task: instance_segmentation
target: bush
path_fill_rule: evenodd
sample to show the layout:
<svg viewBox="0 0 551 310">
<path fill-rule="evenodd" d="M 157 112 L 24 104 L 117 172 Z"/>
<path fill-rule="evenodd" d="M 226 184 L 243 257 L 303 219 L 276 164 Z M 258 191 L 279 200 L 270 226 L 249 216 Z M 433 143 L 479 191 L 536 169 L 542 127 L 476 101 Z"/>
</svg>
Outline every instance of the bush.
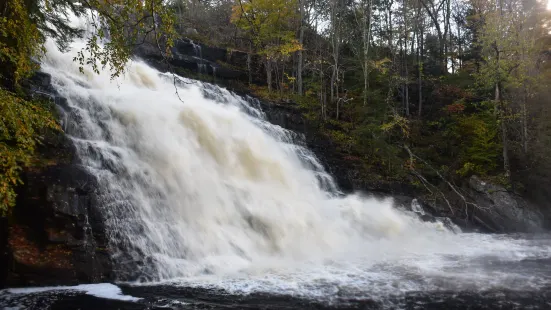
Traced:
<svg viewBox="0 0 551 310">
<path fill-rule="evenodd" d="M 0 128 L 0 212 L 5 213 L 15 204 L 15 193 L 14 189 L 17 184 L 21 182 L 20 177 L 20 173 L 23 168 L 32 166 L 33 162 L 33 157 L 36 145 L 41 142 L 41 136 L 44 131 L 50 129 L 61 130 L 53 115 L 44 102 L 36 101 L 27 101 L 13 93 L 0 89 Z"/>
</svg>

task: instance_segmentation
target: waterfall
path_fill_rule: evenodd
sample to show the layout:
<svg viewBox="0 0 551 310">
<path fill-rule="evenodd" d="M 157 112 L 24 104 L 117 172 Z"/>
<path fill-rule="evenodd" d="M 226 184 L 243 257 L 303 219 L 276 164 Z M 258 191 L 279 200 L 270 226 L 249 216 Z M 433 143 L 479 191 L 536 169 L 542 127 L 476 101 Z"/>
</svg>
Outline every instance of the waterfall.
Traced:
<svg viewBox="0 0 551 310">
<path fill-rule="evenodd" d="M 104 207 L 115 257 L 120 263 L 140 261 L 138 274 L 146 279 L 167 279 L 198 274 L 223 272 L 230 265 L 240 268 L 263 261 L 267 258 L 298 259 L 325 255 L 364 245 L 367 241 L 385 236 L 398 238 L 414 225 L 426 229 L 426 225 L 392 208 L 390 200 L 382 202 L 357 196 L 340 197 L 336 194 L 337 186 L 311 152 L 300 143 L 295 134 L 266 121 L 262 111 L 255 105 L 223 88 L 178 77 L 177 90 L 183 102 L 176 97 L 173 76 L 161 73 L 137 60 L 131 63 L 125 76 L 112 82 L 106 72 L 96 76 L 89 71 L 80 74 L 71 54 L 64 54 L 51 47 L 43 67 L 52 77 L 53 83 L 71 107 L 63 126 L 75 143 L 82 162 L 100 181 Z M 79 50 L 76 42 L 73 51 Z"/>
<path fill-rule="evenodd" d="M 190 40 L 190 44 L 192 45 L 194 50 L 195 56 L 199 58 L 202 63 L 203 58 L 202 55 L 202 49 L 201 45 L 194 43 L 194 41 L 192 40 Z"/>
<path fill-rule="evenodd" d="M 190 44 L 192 45 L 195 55 L 195 57 L 199 59 L 199 61 L 197 64 L 197 72 L 200 74 L 208 74 L 207 65 L 203 62 L 202 49 L 201 45 L 197 44 L 192 40 L 190 40 Z"/>
<path fill-rule="evenodd" d="M 342 195 L 334 181 L 298 135 L 268 122 L 257 101 L 239 96 L 217 86 L 159 72 L 139 60 L 130 61 L 126 74 L 112 81 L 107 71 L 96 75 L 87 67 L 82 74 L 72 58 L 85 44 L 81 41 L 74 42 L 70 52 L 61 53 L 49 40 L 42 70 L 51 74 L 54 87 L 68 101 L 62 116 L 62 126 L 75 144 L 80 161 L 98 179 L 101 204 L 117 274 L 120 280 L 138 280 L 144 282 L 170 281 L 243 292 L 272 290 L 292 294 L 303 292 L 315 297 L 349 293 L 354 296 L 367 290 L 370 296 L 379 292 L 442 289 L 475 289 L 500 285 L 504 281 L 512 286 L 533 286 L 546 279 L 536 277 L 529 281 L 510 271 L 498 275 L 484 265 L 488 257 L 516 261 L 529 257 L 549 257 L 550 248 L 534 242 L 496 236 L 455 233 L 446 228 L 451 225 L 443 219 L 430 224 L 420 221 L 417 214 L 425 212 L 417 202 L 412 206 L 416 213 L 394 208 L 391 200 L 379 200 L 359 194 Z"/>
</svg>

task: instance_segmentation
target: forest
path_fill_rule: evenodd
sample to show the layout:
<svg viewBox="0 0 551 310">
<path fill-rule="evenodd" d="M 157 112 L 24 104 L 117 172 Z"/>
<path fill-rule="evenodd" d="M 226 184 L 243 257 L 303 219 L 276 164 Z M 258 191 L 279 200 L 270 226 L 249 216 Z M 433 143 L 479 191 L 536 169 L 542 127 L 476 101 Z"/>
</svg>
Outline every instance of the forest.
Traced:
<svg viewBox="0 0 551 310">
<path fill-rule="evenodd" d="M 79 31 L 70 26 L 68 12 L 79 15 L 93 8 L 91 23 L 97 30 L 74 61 L 93 66 L 95 71 L 107 68 L 116 76 L 123 74 L 127 61 L 132 58 L 135 46 L 147 41 L 156 46 L 165 59 L 171 58 L 171 49 L 180 38 L 188 38 L 203 44 L 247 53 L 248 57 L 262 59 L 263 81 L 253 81 L 253 69 L 248 65 L 249 80 L 245 87 L 258 98 L 283 104 L 291 102 L 299 106 L 306 119 L 331 141 L 339 154 L 359 167 L 360 173 L 374 183 L 405 183 L 435 200 L 448 200 L 450 195 L 460 195 L 457 188 L 472 175 L 504 186 L 508 189 L 536 200 L 548 201 L 551 182 L 551 158 L 547 155 L 551 149 L 551 13 L 546 2 L 535 0 L 287 0 L 97 0 L 83 1 L 61 0 L 38 1 L 6 0 L 0 6 L 0 204 L 5 211 L 15 202 L 14 187 L 20 183 L 19 171 L 40 164 L 34 153 L 46 131 L 59 130 L 52 107 L 28 94 L 25 81 L 38 69 L 47 36 L 55 39 L 62 50 Z"/>
</svg>

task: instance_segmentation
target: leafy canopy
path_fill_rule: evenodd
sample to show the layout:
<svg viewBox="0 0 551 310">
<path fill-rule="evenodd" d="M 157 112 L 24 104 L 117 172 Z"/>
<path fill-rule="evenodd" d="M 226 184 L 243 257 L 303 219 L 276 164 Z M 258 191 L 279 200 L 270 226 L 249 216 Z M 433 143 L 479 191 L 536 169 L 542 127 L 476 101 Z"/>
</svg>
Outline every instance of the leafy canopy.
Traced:
<svg viewBox="0 0 551 310">
<path fill-rule="evenodd" d="M 287 56 L 303 48 L 296 39 L 293 25 L 298 19 L 297 13 L 298 4 L 296 0 L 238 0 L 232 8 L 232 13 L 231 20 L 234 24 L 248 33 L 258 53 L 264 55 L 269 59 L 275 59 L 279 57 Z"/>
</svg>

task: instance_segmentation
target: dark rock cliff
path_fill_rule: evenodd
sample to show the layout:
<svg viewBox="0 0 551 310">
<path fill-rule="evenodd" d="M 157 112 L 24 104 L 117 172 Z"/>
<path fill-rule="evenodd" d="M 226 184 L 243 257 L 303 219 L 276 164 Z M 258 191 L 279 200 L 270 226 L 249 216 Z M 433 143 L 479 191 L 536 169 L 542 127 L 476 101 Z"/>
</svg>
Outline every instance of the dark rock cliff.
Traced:
<svg viewBox="0 0 551 310">
<path fill-rule="evenodd" d="M 41 163 L 36 168 L 25 170 L 22 175 L 23 184 L 17 188 L 17 196 L 16 205 L 9 216 L 1 220 L 0 235 L 0 263 L 3 267 L 0 271 L 0 286 L 5 287 L 43 285 L 54 285 L 99 282 L 106 282 L 113 278 L 111 263 L 107 248 L 107 240 L 97 197 L 97 184 L 93 176 L 80 166 L 72 143 L 69 138 L 62 133 L 52 133 L 47 134 L 37 153 Z M 45 74 L 38 74 L 31 80 L 30 91 L 37 95 L 44 96 L 63 106 L 64 101 L 51 89 L 49 76 Z"/>
<path fill-rule="evenodd" d="M 469 180 L 467 189 L 467 193 L 472 197 L 478 208 L 475 212 L 476 220 L 489 226 L 498 232 L 518 231 L 523 232 L 540 232 L 544 226 L 544 216 L 538 207 L 519 196 L 506 190 L 504 187 L 489 183 L 482 180 L 473 175 Z"/>
<path fill-rule="evenodd" d="M 211 76 L 213 81 L 222 83 L 230 81 L 238 81 L 244 83 L 252 82 L 256 84 L 265 84 L 265 77 L 264 67 L 260 57 L 256 55 L 252 55 L 249 57 L 247 53 L 240 51 L 236 51 L 215 47 L 208 46 L 200 43 L 196 43 L 188 39 L 182 39 L 177 41 L 172 49 L 172 57 L 165 61 L 157 47 L 146 43 L 139 46 L 135 49 L 135 55 L 153 65 L 158 69 L 162 71 L 173 69 L 179 73 L 183 73 L 182 69 L 195 73 Z"/>
</svg>

